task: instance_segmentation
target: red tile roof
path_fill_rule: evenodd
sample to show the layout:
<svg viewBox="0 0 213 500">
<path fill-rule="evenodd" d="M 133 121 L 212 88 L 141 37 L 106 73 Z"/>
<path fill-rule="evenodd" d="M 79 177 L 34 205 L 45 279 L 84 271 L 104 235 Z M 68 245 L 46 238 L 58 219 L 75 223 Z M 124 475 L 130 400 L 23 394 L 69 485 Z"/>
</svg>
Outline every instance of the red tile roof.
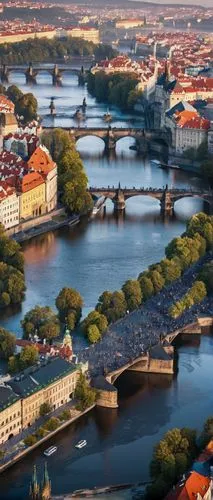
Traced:
<svg viewBox="0 0 213 500">
<path fill-rule="evenodd" d="M 201 498 L 205 498 L 204 497 L 210 486 L 211 482 L 209 478 L 202 475 L 194 471 L 190 473 L 190 474 L 186 480 L 181 481 L 176 485 L 175 489 L 170 491 L 165 498 L 165 500 L 192 500 L 196 499 L 198 494 L 199 494 Z"/>
</svg>

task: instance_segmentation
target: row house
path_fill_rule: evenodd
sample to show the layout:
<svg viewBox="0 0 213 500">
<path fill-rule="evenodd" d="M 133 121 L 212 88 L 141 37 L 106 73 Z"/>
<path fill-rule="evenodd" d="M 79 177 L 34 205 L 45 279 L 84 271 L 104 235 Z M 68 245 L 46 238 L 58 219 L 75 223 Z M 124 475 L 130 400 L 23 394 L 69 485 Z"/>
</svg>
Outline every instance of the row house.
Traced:
<svg viewBox="0 0 213 500">
<path fill-rule="evenodd" d="M 80 373 L 80 365 L 76 365 L 61 358 L 56 357 L 43 361 L 38 365 L 33 366 L 21 372 L 7 382 L 7 385 L 0 385 L 0 445 L 17 434 L 22 430 L 32 425 L 40 415 L 40 408 L 43 403 L 49 403 L 54 410 L 67 403 L 72 399 Z"/>
<path fill-rule="evenodd" d="M 9 185 L 4 181 L 0 181 L 0 221 L 6 229 L 13 227 L 19 224 L 19 198 L 16 192 L 15 188 Z"/>
<path fill-rule="evenodd" d="M 210 128 L 210 121 L 200 116 L 198 112 L 191 106 L 189 105 L 181 111 L 177 108 L 183 107 L 183 103 L 179 103 L 166 113 L 166 117 L 165 122 L 166 127 L 170 129 L 172 138 L 172 147 L 177 154 L 183 154 L 183 152 L 190 148 L 198 149 L 199 146 L 208 139 L 208 131 Z"/>
<path fill-rule="evenodd" d="M 35 172 L 39 173 L 43 178 L 45 182 L 45 193 L 46 211 L 48 212 L 52 210 L 56 207 L 57 203 L 57 165 L 52 159 L 48 150 L 44 145 L 39 145 L 34 152 L 28 162 L 28 166 Z"/>
<path fill-rule="evenodd" d="M 20 199 L 20 221 L 31 218 L 36 217 L 45 213 L 46 211 L 45 186 L 45 182 L 43 177 L 37 172 L 28 172 L 27 174 L 17 180 L 17 191 L 19 195 Z"/>
<path fill-rule="evenodd" d="M 37 135 L 26 133 L 17 133 L 17 132 L 13 134 L 11 133 L 4 136 L 3 147 L 5 151 L 11 152 L 16 154 L 27 160 L 33 153 L 39 144 L 39 139 Z"/>
<path fill-rule="evenodd" d="M 0 203 L 0 220 L 6 229 L 10 228 L 16 225 L 21 221 L 42 215 L 51 211 L 57 206 L 57 165 L 52 159 L 47 149 L 43 146 L 35 147 L 37 143 L 37 136 L 35 141 L 34 136 L 30 136 L 32 140 L 27 147 L 32 146 L 34 151 L 27 162 L 13 152 L 3 151 L 0 154 L 0 180 L 1 184 Z M 10 136 L 5 142 L 10 141 Z"/>
</svg>

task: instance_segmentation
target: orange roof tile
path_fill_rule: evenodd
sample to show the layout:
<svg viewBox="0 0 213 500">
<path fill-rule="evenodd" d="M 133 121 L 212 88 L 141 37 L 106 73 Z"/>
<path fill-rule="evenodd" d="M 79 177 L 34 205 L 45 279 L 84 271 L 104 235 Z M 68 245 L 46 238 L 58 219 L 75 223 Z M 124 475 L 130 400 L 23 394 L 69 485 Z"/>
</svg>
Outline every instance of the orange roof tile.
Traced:
<svg viewBox="0 0 213 500">
<path fill-rule="evenodd" d="M 44 180 L 42 176 L 37 172 L 31 172 L 27 174 L 21 179 L 20 180 L 19 185 L 22 193 L 23 193 L 27 192 L 36 187 L 44 183 Z"/>
<path fill-rule="evenodd" d="M 47 174 L 52 170 L 54 169 L 56 165 L 54 161 L 52 159 L 50 155 L 48 150 L 43 146 L 38 146 L 35 150 L 28 162 L 29 167 L 34 169 L 36 171 L 41 172 L 45 174 Z"/>
<path fill-rule="evenodd" d="M 210 486 L 211 480 L 207 477 L 200 474 L 195 471 L 193 471 L 186 480 L 185 483 L 183 481 L 178 484 L 175 489 L 170 491 L 165 498 L 165 500 L 192 500 L 196 498 L 198 493 L 203 499 Z"/>
</svg>

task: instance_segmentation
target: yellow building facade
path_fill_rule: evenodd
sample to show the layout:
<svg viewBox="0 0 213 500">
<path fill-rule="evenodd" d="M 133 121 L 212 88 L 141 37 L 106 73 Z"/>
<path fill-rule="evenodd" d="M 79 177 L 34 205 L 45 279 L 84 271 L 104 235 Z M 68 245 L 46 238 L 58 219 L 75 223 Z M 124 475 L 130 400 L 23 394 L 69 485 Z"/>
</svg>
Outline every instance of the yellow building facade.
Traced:
<svg viewBox="0 0 213 500">
<path fill-rule="evenodd" d="M 44 214 L 46 211 L 46 195 L 45 182 L 42 176 L 36 172 L 32 172 L 24 176 L 19 187 L 20 201 L 20 219 L 26 219 L 38 216 Z"/>
<path fill-rule="evenodd" d="M 40 415 L 40 408 L 43 403 L 49 403 L 53 409 L 58 408 L 64 404 L 69 402 L 71 397 L 74 392 L 78 378 L 79 378 L 80 372 L 81 371 L 77 370 L 72 373 L 56 382 L 51 384 L 47 387 L 27 397 L 22 400 L 22 427 L 23 429 L 31 425 Z"/>
<path fill-rule="evenodd" d="M 10 386 L 2 385 L 0 388 L 0 445 L 6 441 L 11 437 L 14 436 L 20 432 L 22 428 L 21 411 L 21 401 L 19 397 L 14 393 Z"/>
</svg>

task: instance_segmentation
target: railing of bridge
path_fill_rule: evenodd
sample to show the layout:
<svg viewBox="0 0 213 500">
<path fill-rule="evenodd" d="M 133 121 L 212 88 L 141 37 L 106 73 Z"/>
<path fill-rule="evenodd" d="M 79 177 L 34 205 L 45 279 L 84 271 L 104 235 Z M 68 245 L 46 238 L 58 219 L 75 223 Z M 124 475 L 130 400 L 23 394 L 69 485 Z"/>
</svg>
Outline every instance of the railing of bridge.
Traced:
<svg viewBox="0 0 213 500">
<path fill-rule="evenodd" d="M 207 191 L 204 191 L 201 189 L 194 190 L 190 188 L 189 189 L 177 188 L 161 187 L 163 188 L 141 187 L 136 188 L 135 186 L 131 187 L 123 187 L 119 186 L 117 187 L 113 186 L 97 187 L 90 186 L 89 189 L 91 191 L 97 191 L 95 192 L 102 191 L 106 192 L 111 191 L 117 191 L 118 189 L 124 192 L 126 191 L 145 192 L 154 192 L 158 193 L 159 192 L 163 193 L 164 192 L 168 192 L 174 194 L 181 194 L 188 193 L 193 194 L 212 195 L 212 191 L 211 190 Z"/>
</svg>

